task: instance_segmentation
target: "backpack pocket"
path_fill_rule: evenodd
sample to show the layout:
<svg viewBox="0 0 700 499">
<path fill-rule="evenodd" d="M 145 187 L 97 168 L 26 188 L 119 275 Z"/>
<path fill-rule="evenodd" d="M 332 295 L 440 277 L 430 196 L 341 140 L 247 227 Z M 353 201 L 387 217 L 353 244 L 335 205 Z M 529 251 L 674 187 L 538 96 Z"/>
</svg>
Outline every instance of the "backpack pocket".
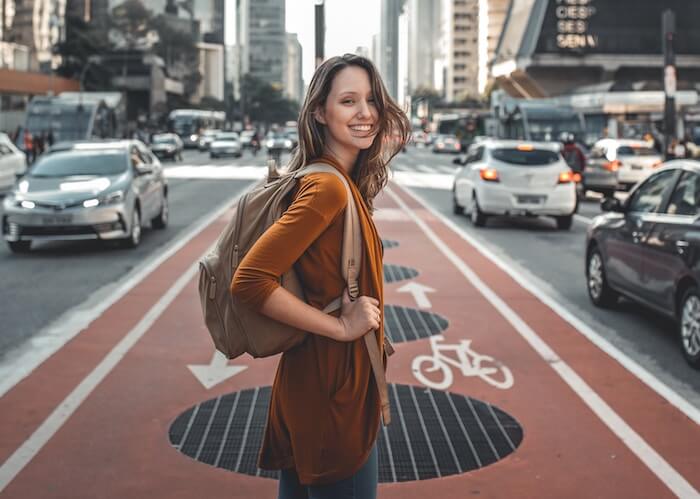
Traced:
<svg viewBox="0 0 700 499">
<path fill-rule="evenodd" d="M 227 358 L 231 358 L 230 343 L 227 339 L 226 328 L 222 311 L 219 306 L 217 298 L 217 292 L 221 292 L 220 286 L 225 286 L 225 283 L 218 282 L 210 266 L 210 262 L 205 259 L 199 262 L 199 282 L 198 286 L 204 321 L 217 349 L 224 354 Z"/>
</svg>

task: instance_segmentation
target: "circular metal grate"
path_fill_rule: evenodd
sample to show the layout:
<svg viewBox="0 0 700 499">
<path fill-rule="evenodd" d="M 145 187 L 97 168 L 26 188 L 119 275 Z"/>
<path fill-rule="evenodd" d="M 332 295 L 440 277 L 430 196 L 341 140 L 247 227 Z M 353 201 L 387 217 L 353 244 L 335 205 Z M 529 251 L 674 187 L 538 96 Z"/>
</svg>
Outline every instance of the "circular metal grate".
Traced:
<svg viewBox="0 0 700 499">
<path fill-rule="evenodd" d="M 384 331 L 391 341 L 395 343 L 410 341 L 421 339 L 434 335 L 439 334 L 448 328 L 449 322 L 443 317 L 437 314 L 412 308 L 395 305 L 384 305 Z"/>
<path fill-rule="evenodd" d="M 378 436 L 379 482 L 399 482 L 443 477 L 481 468 L 497 461 L 512 453 L 522 441 L 523 431 L 515 419 L 500 409 L 484 402 L 462 395 L 405 385 L 389 384 L 389 394 L 391 399 L 392 423 L 387 427 L 382 427 Z M 171 444 L 186 455 L 204 463 L 232 471 L 257 476 L 276 478 L 279 473 L 257 469 L 256 464 L 264 429 L 271 390 L 269 386 L 229 394 L 201 403 L 178 416 L 172 424 L 169 433 Z"/>
<path fill-rule="evenodd" d="M 399 281 L 414 278 L 420 273 L 415 269 L 403 266 L 390 264 L 384 264 L 383 267 L 384 281 L 388 283 L 398 282 Z"/>
<path fill-rule="evenodd" d="M 396 241 L 392 240 L 383 239 L 381 240 L 384 250 L 388 249 L 393 248 L 398 246 L 400 244 Z"/>
</svg>

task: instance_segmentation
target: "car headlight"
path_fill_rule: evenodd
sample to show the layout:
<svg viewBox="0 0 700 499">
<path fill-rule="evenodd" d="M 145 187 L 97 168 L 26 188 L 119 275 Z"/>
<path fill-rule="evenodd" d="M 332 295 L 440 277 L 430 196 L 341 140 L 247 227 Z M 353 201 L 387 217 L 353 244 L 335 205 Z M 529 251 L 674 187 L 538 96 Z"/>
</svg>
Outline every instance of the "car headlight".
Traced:
<svg viewBox="0 0 700 499">
<path fill-rule="evenodd" d="M 193 133 L 190 137 L 190 140 L 193 141 L 197 141 L 198 139 L 198 135 L 194 134 Z"/>
<path fill-rule="evenodd" d="M 266 147 L 269 148 L 273 148 L 274 146 L 274 141 L 270 140 L 266 142 Z"/>
<path fill-rule="evenodd" d="M 103 197 L 99 200 L 99 204 L 106 205 L 121 203 L 124 199 L 124 191 L 118 190 L 111 193 Z M 84 204 L 88 202 L 93 200 L 87 200 Z M 92 205 L 95 206 L 97 205 Z"/>
<path fill-rule="evenodd" d="M 284 145 L 285 143 L 285 147 L 289 148 L 292 147 L 292 141 L 290 140 L 285 140 Z"/>
<path fill-rule="evenodd" d="M 18 203 L 22 208 L 31 209 L 35 208 L 36 204 L 32 201 L 26 200 L 24 200 Z"/>
</svg>

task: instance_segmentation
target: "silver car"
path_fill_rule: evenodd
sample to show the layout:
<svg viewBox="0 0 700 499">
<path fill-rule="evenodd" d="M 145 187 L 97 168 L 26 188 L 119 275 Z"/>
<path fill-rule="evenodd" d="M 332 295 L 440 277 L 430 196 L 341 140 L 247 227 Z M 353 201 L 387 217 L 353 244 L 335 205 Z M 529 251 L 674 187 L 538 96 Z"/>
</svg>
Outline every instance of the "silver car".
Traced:
<svg viewBox="0 0 700 499">
<path fill-rule="evenodd" d="M 28 252 L 33 241 L 56 240 L 118 240 L 126 247 L 136 247 L 140 243 L 143 225 L 150 223 L 152 228 L 162 229 L 167 226 L 169 214 L 168 203 L 168 187 L 160 162 L 140 140 L 121 141 L 84 142 L 67 145 L 41 157 L 17 183 L 11 193 L 5 198 L 2 225 L 3 236 L 12 252 Z"/>
<path fill-rule="evenodd" d="M 212 142 L 209 148 L 210 152 L 210 158 L 218 158 L 224 156 L 231 155 L 237 158 L 241 157 L 242 153 L 241 146 L 238 133 L 234 132 L 220 132 Z"/>
</svg>

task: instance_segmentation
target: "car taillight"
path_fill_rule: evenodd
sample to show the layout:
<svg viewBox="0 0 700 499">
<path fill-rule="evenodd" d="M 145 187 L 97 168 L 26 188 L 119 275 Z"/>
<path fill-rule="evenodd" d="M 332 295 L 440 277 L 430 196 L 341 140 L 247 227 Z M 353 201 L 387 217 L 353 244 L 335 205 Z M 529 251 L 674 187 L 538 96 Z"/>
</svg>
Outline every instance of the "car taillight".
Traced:
<svg viewBox="0 0 700 499">
<path fill-rule="evenodd" d="M 499 177 L 498 172 L 496 169 L 492 168 L 484 168 L 480 170 L 480 178 L 486 181 L 499 182 Z"/>
<path fill-rule="evenodd" d="M 622 163 L 618 160 L 614 160 L 609 162 L 603 163 L 603 168 L 609 171 L 613 172 L 617 171 L 620 167 Z"/>
<path fill-rule="evenodd" d="M 573 176 L 573 181 L 576 183 L 581 183 L 582 179 L 582 177 L 580 173 L 574 173 Z"/>
<path fill-rule="evenodd" d="M 652 166 L 652 168 L 657 168 L 664 164 L 663 163 L 662 161 L 659 161 L 655 162 Z"/>
<path fill-rule="evenodd" d="M 572 171 L 564 171 L 566 172 L 561 172 L 559 175 L 558 183 L 561 184 L 565 184 L 574 181 L 574 175 Z"/>
</svg>

